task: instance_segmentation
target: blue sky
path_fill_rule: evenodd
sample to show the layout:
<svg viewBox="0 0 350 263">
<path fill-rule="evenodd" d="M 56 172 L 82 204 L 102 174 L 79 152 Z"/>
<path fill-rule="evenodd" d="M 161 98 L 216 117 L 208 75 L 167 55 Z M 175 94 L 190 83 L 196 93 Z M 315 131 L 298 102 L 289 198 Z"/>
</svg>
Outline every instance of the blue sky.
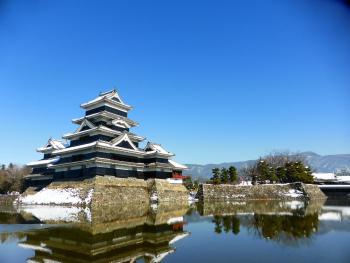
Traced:
<svg viewBox="0 0 350 263">
<path fill-rule="evenodd" d="M 60 138 L 64 133 L 71 132 L 76 128 L 71 119 L 84 115 L 78 104 L 93 98 L 101 91 L 117 87 L 123 100 L 135 107 L 129 116 L 140 123 L 135 132 L 163 145 L 168 150 L 176 153 L 176 160 L 186 163 L 213 163 L 254 159 L 272 150 L 311 151 L 323 154 L 350 153 L 350 10 L 340 1 L 297 1 L 75 1 L 0 1 L 0 36 L 1 140 L 0 163 L 22 163 L 41 158 L 34 150 L 45 143 L 49 137 Z"/>
</svg>

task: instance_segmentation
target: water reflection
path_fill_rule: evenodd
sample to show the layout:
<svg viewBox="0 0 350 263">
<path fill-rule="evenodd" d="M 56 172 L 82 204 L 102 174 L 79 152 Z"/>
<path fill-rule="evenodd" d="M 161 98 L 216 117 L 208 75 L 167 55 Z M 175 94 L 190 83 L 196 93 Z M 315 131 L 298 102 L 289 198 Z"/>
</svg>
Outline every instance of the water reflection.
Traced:
<svg viewBox="0 0 350 263">
<path fill-rule="evenodd" d="M 27 248 L 35 250 L 35 256 L 29 259 L 35 262 L 43 262 L 47 261 L 62 262 L 133 262 L 137 259 L 142 259 L 146 262 L 158 262 L 170 253 L 175 252 L 171 245 L 174 241 L 187 235 L 184 231 L 181 223 L 171 225 L 167 224 L 153 225 L 144 224 L 134 227 L 116 229 L 112 231 L 98 234 L 93 234 L 80 228 L 74 227 L 68 229 L 65 227 L 56 227 L 34 231 L 26 233 L 27 237 L 25 241 L 19 243 L 20 247 Z"/>
<path fill-rule="evenodd" d="M 296 245 L 306 242 L 317 232 L 319 221 L 319 214 L 325 201 L 316 201 L 311 202 L 293 201 L 286 202 L 266 201 L 234 202 L 236 203 L 204 203 L 198 204 L 198 209 L 202 215 L 209 215 L 213 216 L 212 222 L 214 225 L 214 232 L 218 234 L 231 232 L 235 235 L 239 235 L 241 227 L 246 228 L 248 233 L 260 238 L 290 245 Z"/>
<path fill-rule="evenodd" d="M 12 221 L 8 220 L 6 216 L 0 218 L 7 223 L 27 223 L 24 218 L 28 218 L 32 222 L 33 218 L 41 223 L 51 223 L 46 227 L 9 233 L 2 233 L 1 238 L 6 241 L 10 237 L 17 240 L 18 247 L 34 251 L 34 256 L 26 260 L 32 262 L 134 262 L 138 260 L 146 262 L 159 262 L 169 254 L 174 252 L 173 244 L 177 241 L 186 237 L 189 233 L 183 230 L 184 222 L 183 216 L 189 207 L 183 206 L 161 205 L 151 208 L 147 206 L 132 206 L 114 207 L 114 209 L 100 208 L 94 208 L 91 218 L 79 217 L 68 224 L 61 221 L 61 216 L 54 222 L 51 214 L 49 220 L 45 220 L 45 212 L 38 213 L 36 209 L 55 209 L 55 207 L 24 207 L 18 208 L 19 214 L 7 214 L 7 216 L 12 215 Z M 28 211 L 35 211 L 36 215 L 41 215 L 42 219 L 30 214 Z"/>
<path fill-rule="evenodd" d="M 238 217 L 233 215 L 234 216 L 219 216 L 217 215 L 213 217 L 213 221 L 212 221 L 215 225 L 215 232 L 219 234 L 223 232 L 223 231 L 226 233 L 231 232 L 236 235 L 239 234 L 240 230 L 240 221 Z"/>
<path fill-rule="evenodd" d="M 235 247 L 238 254 L 246 249 L 246 239 L 257 241 L 262 240 L 264 244 L 276 244 L 280 246 L 266 247 L 273 256 L 275 252 L 278 259 L 277 247 L 289 248 L 304 247 L 312 247 L 320 237 L 336 230 L 350 232 L 349 201 L 327 200 L 327 202 L 321 201 L 306 202 L 294 201 L 290 202 L 260 201 L 225 203 L 198 203 L 190 207 L 182 205 L 171 204 L 162 204 L 152 207 L 141 205 L 128 205 L 112 207 L 77 208 L 61 207 L 0 207 L 0 244 L 15 243 L 19 250 L 32 251 L 31 255 L 26 254 L 23 261 L 34 262 L 155 262 L 166 261 L 175 262 L 188 260 L 188 253 L 195 254 L 197 244 L 201 244 L 202 254 L 211 257 L 206 251 L 206 242 L 212 242 L 210 248 L 220 250 L 224 254 L 229 254 L 225 247 L 228 243 Z M 240 259 L 246 259 L 247 254 L 242 253 Z M 260 243 L 261 248 L 265 246 Z"/>
</svg>

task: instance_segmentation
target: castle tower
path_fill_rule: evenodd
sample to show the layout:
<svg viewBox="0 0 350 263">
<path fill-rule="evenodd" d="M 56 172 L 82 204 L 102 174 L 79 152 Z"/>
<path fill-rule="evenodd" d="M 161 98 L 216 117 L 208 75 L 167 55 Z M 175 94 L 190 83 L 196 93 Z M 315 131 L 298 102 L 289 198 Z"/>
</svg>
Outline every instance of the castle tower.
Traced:
<svg viewBox="0 0 350 263">
<path fill-rule="evenodd" d="M 81 108 L 85 110 L 85 116 L 71 120 L 79 126 L 76 131 L 72 133 L 65 134 L 63 138 L 70 141 L 68 147 L 61 147 L 50 152 L 50 158 L 55 158 L 55 162 L 50 165 L 52 180 L 66 180 L 78 178 L 87 178 L 99 175 L 107 175 L 119 177 L 133 177 L 141 179 L 156 178 L 164 179 L 171 178 L 174 174 L 178 175 L 187 167 L 177 163 L 170 158 L 175 155 L 166 150 L 159 144 L 148 142 L 144 149 L 140 148 L 139 144 L 146 139 L 129 131 L 134 127 L 138 125 L 138 123 L 128 118 L 128 114 L 132 107 L 124 103 L 116 90 L 112 90 L 104 93 L 100 93 L 98 97 L 88 102 L 81 104 Z"/>
</svg>

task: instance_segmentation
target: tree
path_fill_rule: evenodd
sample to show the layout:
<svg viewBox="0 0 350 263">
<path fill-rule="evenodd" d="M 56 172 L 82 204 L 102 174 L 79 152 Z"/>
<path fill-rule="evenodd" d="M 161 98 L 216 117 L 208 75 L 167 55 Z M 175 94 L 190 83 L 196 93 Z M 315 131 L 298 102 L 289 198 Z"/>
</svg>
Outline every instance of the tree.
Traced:
<svg viewBox="0 0 350 263">
<path fill-rule="evenodd" d="M 1 165 L 1 170 L 4 171 L 6 170 L 6 165 L 4 164 Z"/>
<path fill-rule="evenodd" d="M 253 186 L 254 185 L 256 184 L 258 179 L 257 162 L 252 162 L 247 165 L 241 168 L 240 170 L 240 174 L 245 178 L 250 178 L 252 182 Z"/>
<path fill-rule="evenodd" d="M 213 177 L 212 175 L 211 181 L 215 184 L 220 184 L 221 182 L 220 173 L 220 169 L 218 168 L 213 168 L 212 171 Z"/>
<path fill-rule="evenodd" d="M 199 180 L 198 179 L 194 181 L 193 186 L 196 191 L 199 187 Z"/>
<path fill-rule="evenodd" d="M 286 170 L 285 166 L 280 166 L 276 168 L 276 173 L 277 181 L 283 183 L 287 182 L 286 174 Z"/>
<path fill-rule="evenodd" d="M 229 178 L 229 182 L 232 183 L 236 183 L 238 178 L 237 171 L 236 167 L 232 166 L 230 166 L 228 170 Z"/>
<path fill-rule="evenodd" d="M 276 169 L 274 167 L 270 166 L 269 169 L 269 178 L 270 182 L 277 182 L 278 180 L 278 178 L 276 174 Z"/>
<path fill-rule="evenodd" d="M 270 171 L 268 163 L 264 160 L 260 159 L 258 162 L 257 167 L 258 174 L 259 176 L 259 180 L 261 183 L 265 183 L 268 180 L 270 180 Z"/>
<path fill-rule="evenodd" d="M 183 180 L 183 185 L 187 188 L 185 189 L 192 190 L 193 188 L 193 184 L 192 179 L 190 176 L 188 177 Z"/>
<path fill-rule="evenodd" d="M 222 168 L 221 171 L 220 178 L 221 176 L 221 183 L 225 184 L 229 182 L 229 177 L 228 172 L 226 168 Z"/>
</svg>

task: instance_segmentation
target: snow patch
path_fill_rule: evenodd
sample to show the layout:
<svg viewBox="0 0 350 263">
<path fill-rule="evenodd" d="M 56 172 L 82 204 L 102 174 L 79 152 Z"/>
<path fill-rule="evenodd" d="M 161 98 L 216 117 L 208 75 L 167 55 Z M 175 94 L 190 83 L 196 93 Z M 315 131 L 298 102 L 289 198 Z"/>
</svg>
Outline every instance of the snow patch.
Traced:
<svg viewBox="0 0 350 263">
<path fill-rule="evenodd" d="M 340 221 L 342 220 L 341 215 L 340 213 L 334 212 L 327 212 L 325 213 L 321 213 L 323 214 L 319 215 L 318 219 L 324 221 Z"/>
<path fill-rule="evenodd" d="M 181 216 L 182 217 L 178 217 L 170 218 L 167 222 L 168 226 L 169 225 L 182 222 L 184 221 L 183 217 Z"/>
<path fill-rule="evenodd" d="M 152 193 L 152 194 L 150 198 L 151 201 L 153 202 L 157 202 L 158 201 L 158 197 L 157 193 Z"/>
<path fill-rule="evenodd" d="M 93 189 L 89 190 L 86 198 L 82 199 L 80 196 L 81 190 L 73 188 L 57 189 L 52 189 L 44 188 L 36 193 L 32 195 L 20 196 L 15 202 L 23 204 L 33 205 L 34 204 L 47 205 L 51 204 L 62 205 L 88 205 L 91 201 L 93 193 Z"/>
<path fill-rule="evenodd" d="M 294 210 L 299 209 L 304 207 L 304 202 L 295 200 L 291 201 L 285 203 L 289 208 Z"/>
<path fill-rule="evenodd" d="M 181 179 L 176 179 L 168 178 L 165 180 L 171 184 L 182 184 L 183 182 L 183 180 Z"/>
<path fill-rule="evenodd" d="M 299 197 L 303 196 L 303 193 L 300 191 L 295 189 L 291 189 L 287 192 L 289 193 L 284 193 L 285 196 L 294 197 Z"/>
</svg>

